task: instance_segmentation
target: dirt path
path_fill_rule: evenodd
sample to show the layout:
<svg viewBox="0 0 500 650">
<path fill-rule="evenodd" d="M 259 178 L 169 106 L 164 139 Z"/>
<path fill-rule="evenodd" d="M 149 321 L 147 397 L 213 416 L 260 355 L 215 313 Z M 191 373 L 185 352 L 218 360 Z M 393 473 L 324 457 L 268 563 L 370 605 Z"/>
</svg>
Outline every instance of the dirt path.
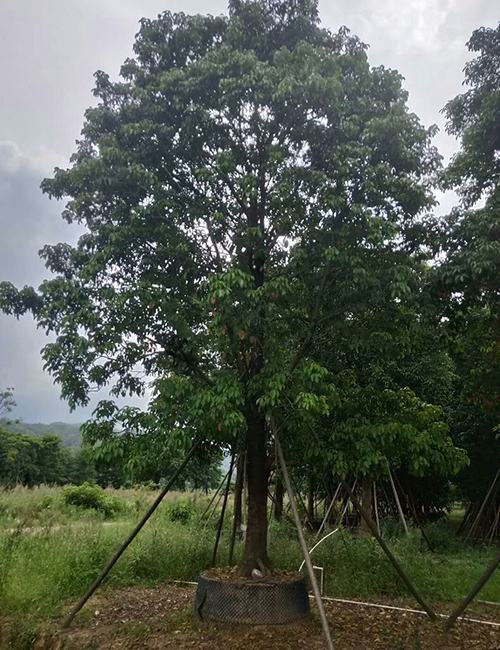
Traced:
<svg viewBox="0 0 500 650">
<path fill-rule="evenodd" d="M 297 650 L 302 649 L 319 650 L 325 647 L 320 626 L 315 613 L 310 621 L 296 625 L 280 627 L 230 627 L 201 624 L 194 619 L 192 607 L 194 587 L 165 585 L 152 589 L 130 588 L 112 591 L 95 598 L 91 606 L 85 609 L 69 631 L 61 635 L 48 631 L 39 641 L 37 648 L 64 650 L 151 650 L 171 649 L 186 650 Z M 325 602 L 326 609 L 336 650 L 500 650 L 500 629 L 469 622 L 460 622 L 448 636 L 426 618 L 412 614 L 330 602 Z M 500 611 L 476 607 L 474 616 L 500 621 Z"/>
</svg>

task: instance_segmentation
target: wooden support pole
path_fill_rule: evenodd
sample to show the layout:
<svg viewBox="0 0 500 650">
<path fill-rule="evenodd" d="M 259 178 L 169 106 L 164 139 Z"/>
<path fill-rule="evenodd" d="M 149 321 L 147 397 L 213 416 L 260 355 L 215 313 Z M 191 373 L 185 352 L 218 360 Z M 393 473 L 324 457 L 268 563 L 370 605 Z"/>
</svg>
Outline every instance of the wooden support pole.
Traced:
<svg viewBox="0 0 500 650">
<path fill-rule="evenodd" d="M 376 488 L 376 483 L 374 480 L 373 485 L 373 491 L 374 507 L 377 529 L 380 536 L 381 533 L 379 515 Z"/>
<path fill-rule="evenodd" d="M 324 516 L 322 523 L 315 536 L 314 539 L 315 540 L 319 537 L 328 520 L 328 518 L 335 503 L 338 495 L 339 490 L 340 491 L 341 484 L 340 482 L 335 492 L 331 502 Z"/>
<path fill-rule="evenodd" d="M 488 534 L 489 538 L 489 545 L 491 545 L 493 540 L 493 538 L 497 529 L 500 516 L 500 507 L 498 507 L 497 510 L 495 517 L 490 530 Z"/>
<path fill-rule="evenodd" d="M 281 522 L 283 514 L 283 484 L 281 476 L 279 472 L 276 472 L 276 479 L 275 496 L 273 497 L 274 507 L 274 517 L 277 522 Z"/>
<path fill-rule="evenodd" d="M 211 566 L 214 567 L 216 562 L 217 553 L 223 524 L 230 488 L 231 480 L 235 458 L 235 452 L 233 452 L 229 469 L 226 487 L 222 509 L 217 531 L 216 538 L 212 560 Z"/>
<path fill-rule="evenodd" d="M 414 586 L 407 577 L 400 564 L 396 559 L 383 539 L 378 533 L 376 526 L 369 515 L 361 505 L 344 479 L 342 482 L 354 506 L 358 511 L 360 515 L 364 518 L 372 533 L 384 551 L 388 558 L 408 589 L 412 594 L 420 605 L 427 613 L 432 620 L 437 620 L 437 616 L 420 595 Z"/>
<path fill-rule="evenodd" d="M 233 524 L 231 540 L 229 552 L 229 565 L 232 565 L 237 531 L 240 526 L 241 528 L 242 518 L 242 499 L 244 475 L 245 452 L 243 452 L 238 457 L 234 500 L 233 519 Z"/>
<path fill-rule="evenodd" d="M 344 506 L 338 521 L 336 525 L 338 526 L 342 526 L 342 521 L 344 518 L 347 512 L 349 505 L 350 499 L 349 494 L 347 494 L 345 500 Z M 356 488 L 357 483 L 357 479 L 355 479 L 352 489 L 353 493 Z"/>
<path fill-rule="evenodd" d="M 435 552 L 425 532 L 423 524 L 421 524 L 414 501 L 411 495 L 410 489 L 408 490 L 408 494 L 404 491 L 403 487 L 397 476 L 398 475 L 394 475 L 396 482 L 405 498 L 407 505 L 409 509 L 413 514 L 414 519 L 422 535 L 428 546 L 429 550 L 433 553 Z"/>
<path fill-rule="evenodd" d="M 224 476 L 224 477 L 218 487 L 210 502 L 200 519 L 203 520 L 207 514 L 220 491 L 225 482 L 228 476 L 229 472 Z"/>
<path fill-rule="evenodd" d="M 308 510 L 303 500 L 299 490 L 298 491 L 297 486 L 293 478 L 292 477 L 291 482 L 295 490 L 295 493 L 298 500 L 305 514 L 306 521 L 312 530 L 312 527 L 313 529 L 312 523 L 309 518 L 308 511 Z"/>
<path fill-rule="evenodd" d="M 103 571 L 97 578 L 83 598 L 76 604 L 64 622 L 63 628 L 67 628 L 71 623 L 78 612 L 79 612 L 105 579 L 118 560 L 143 527 L 160 504 L 163 499 L 172 486 L 183 471 L 199 446 L 202 440 L 194 442 L 184 460 L 155 500 L 151 506 L 127 538 L 109 561 Z"/>
<path fill-rule="evenodd" d="M 295 499 L 294 493 L 277 433 L 273 420 L 271 420 L 276 446 L 286 488 L 290 501 L 301 548 L 303 553 L 308 573 L 322 625 L 328 650 L 334 650 L 329 627 L 325 612 L 320 590 L 318 585 L 302 528 L 300 517 Z"/>
<path fill-rule="evenodd" d="M 497 484 L 500 477 L 500 468 L 499 468 L 495 477 L 490 486 L 485 498 L 482 503 L 480 508 L 465 538 L 466 543 L 470 538 L 478 523 L 479 522 L 490 496 L 493 490 Z"/>
<path fill-rule="evenodd" d="M 396 488 L 390 469 L 389 470 L 389 475 L 390 481 L 395 498 L 399 515 L 404 529 L 406 534 L 408 534 L 408 528 L 407 524 L 401 505 Z"/>
<path fill-rule="evenodd" d="M 473 502 L 469 502 L 467 506 L 465 514 L 460 524 L 457 532 L 457 536 L 460 536 L 462 533 L 467 527 L 468 522 L 471 517 L 473 512 L 475 508 L 475 504 Z"/>
<path fill-rule="evenodd" d="M 449 631 L 457 619 L 465 610 L 491 577 L 500 563 L 500 551 L 485 572 L 472 588 L 464 599 L 446 620 L 443 627 L 445 631 Z"/>
</svg>

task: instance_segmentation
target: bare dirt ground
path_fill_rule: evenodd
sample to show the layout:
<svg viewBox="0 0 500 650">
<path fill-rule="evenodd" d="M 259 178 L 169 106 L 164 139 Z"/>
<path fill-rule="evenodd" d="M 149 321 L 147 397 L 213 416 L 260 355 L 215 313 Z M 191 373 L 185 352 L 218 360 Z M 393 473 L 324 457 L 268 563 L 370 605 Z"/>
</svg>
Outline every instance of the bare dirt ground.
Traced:
<svg viewBox="0 0 500 650">
<path fill-rule="evenodd" d="M 94 598 L 91 605 L 84 609 L 67 632 L 55 633 L 49 630 L 39 640 L 37 648 L 56 648 L 60 650 L 159 650 L 163 649 L 194 650 L 277 650 L 322 649 L 326 647 L 315 610 L 309 622 L 280 627 L 231 627 L 198 623 L 193 614 L 194 586 L 163 585 L 154 589 L 130 588 L 111 591 Z M 450 633 L 445 634 L 427 618 L 413 614 L 338 603 L 325 602 L 335 649 L 344 650 L 500 650 L 500 629 L 467 621 L 459 622 Z M 487 620 L 500 622 L 500 608 L 477 605 L 470 615 Z"/>
</svg>

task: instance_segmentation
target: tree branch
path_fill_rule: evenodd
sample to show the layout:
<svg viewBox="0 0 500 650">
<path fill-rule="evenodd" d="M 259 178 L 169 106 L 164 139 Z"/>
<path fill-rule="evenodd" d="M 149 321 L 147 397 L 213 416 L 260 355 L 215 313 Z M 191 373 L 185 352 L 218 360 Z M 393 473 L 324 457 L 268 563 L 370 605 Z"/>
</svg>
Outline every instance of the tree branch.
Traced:
<svg viewBox="0 0 500 650">
<path fill-rule="evenodd" d="M 319 323 L 319 316 L 324 296 L 331 267 L 330 262 L 327 262 L 321 282 L 318 292 L 309 327 L 309 331 L 304 342 L 297 352 L 297 353 L 290 367 L 290 373 L 292 373 L 296 368 L 312 342 L 316 330 Z"/>
</svg>

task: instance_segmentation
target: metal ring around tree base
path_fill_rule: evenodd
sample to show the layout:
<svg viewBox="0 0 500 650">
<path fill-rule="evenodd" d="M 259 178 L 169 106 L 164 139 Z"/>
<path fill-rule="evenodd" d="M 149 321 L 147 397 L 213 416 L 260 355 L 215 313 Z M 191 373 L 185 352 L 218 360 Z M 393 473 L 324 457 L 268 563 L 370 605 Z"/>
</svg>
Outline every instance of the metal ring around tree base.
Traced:
<svg viewBox="0 0 500 650">
<path fill-rule="evenodd" d="M 306 578 L 298 573 L 296 579 L 285 581 L 226 580 L 207 576 L 206 573 L 200 576 L 195 601 L 195 610 L 200 620 L 238 624 L 261 625 L 282 625 L 292 623 L 307 618 L 310 614 L 310 608 Z"/>
</svg>

